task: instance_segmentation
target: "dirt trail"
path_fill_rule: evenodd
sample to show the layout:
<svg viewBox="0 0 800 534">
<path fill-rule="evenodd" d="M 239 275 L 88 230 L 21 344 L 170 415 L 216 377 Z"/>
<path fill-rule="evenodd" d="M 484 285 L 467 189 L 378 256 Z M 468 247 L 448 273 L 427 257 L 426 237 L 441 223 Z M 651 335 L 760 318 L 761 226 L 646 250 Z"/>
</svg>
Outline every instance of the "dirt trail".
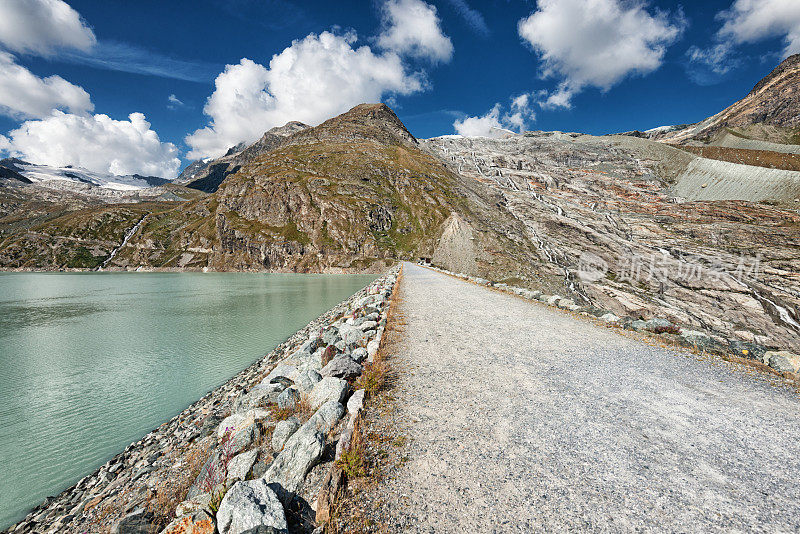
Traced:
<svg viewBox="0 0 800 534">
<path fill-rule="evenodd" d="M 381 488 L 393 531 L 433 532 L 632 531 L 798 531 L 800 522 L 800 402 L 795 392 L 745 368 L 722 362 L 698 361 L 693 355 L 662 349 L 550 308 L 477 286 L 407 263 L 401 285 L 402 307 L 407 323 L 404 341 L 395 359 L 402 376 L 396 389 L 399 424 L 406 426 L 408 459 Z"/>
</svg>

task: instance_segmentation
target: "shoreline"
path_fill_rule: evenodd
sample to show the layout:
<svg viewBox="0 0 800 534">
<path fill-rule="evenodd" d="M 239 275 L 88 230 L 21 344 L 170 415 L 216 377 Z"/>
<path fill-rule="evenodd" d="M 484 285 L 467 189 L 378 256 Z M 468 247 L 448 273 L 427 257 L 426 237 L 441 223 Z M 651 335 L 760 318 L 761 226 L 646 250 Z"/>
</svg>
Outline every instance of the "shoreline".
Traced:
<svg viewBox="0 0 800 534">
<path fill-rule="evenodd" d="M 369 267 L 361 269 L 342 267 L 327 267 L 321 270 L 307 271 L 301 271 L 289 269 L 213 269 L 208 267 L 200 268 L 166 267 L 155 267 L 119 268 L 114 267 L 101 269 L 93 268 L 73 268 L 45 269 L 34 267 L 8 267 L 0 266 L 0 273 L 202 273 L 231 273 L 254 274 L 372 274 L 383 275 L 401 260 L 392 260 L 378 257 Z"/>
<path fill-rule="evenodd" d="M 258 383 L 274 364 L 284 358 L 310 335 L 333 322 L 353 307 L 354 303 L 368 295 L 369 288 L 392 274 L 400 265 L 396 263 L 384 269 L 374 281 L 320 315 L 287 338 L 272 350 L 189 405 L 176 415 L 145 434 L 137 441 L 133 442 L 102 465 L 56 495 L 48 497 L 45 501 L 31 509 L 22 519 L 0 531 L 4 533 L 97 532 L 108 532 L 107 523 L 102 516 L 109 516 L 112 512 L 103 507 L 104 502 L 126 495 L 135 482 L 157 478 L 158 472 L 179 465 L 189 446 L 213 436 L 219 422 L 230 412 L 232 403 Z M 138 499 L 121 512 L 128 513 L 149 504 L 145 499 Z M 79 271 L 32 271 L 37 272 L 98 272 L 83 270 Z M 165 462 L 178 458 L 177 464 Z M 106 272 L 136 272 L 132 271 L 101 271 Z M 332 273 L 307 273 L 312 274 L 336 274 Z"/>
</svg>

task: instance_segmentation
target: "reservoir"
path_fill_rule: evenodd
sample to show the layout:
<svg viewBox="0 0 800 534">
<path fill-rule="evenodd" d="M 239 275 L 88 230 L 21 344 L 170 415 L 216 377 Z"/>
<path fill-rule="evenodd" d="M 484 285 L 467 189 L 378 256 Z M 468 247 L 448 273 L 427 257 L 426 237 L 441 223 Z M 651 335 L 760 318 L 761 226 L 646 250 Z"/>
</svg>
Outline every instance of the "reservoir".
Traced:
<svg viewBox="0 0 800 534">
<path fill-rule="evenodd" d="M 323 275 L 227 273 L 0 273 L 0 488 L 0 529 L 6 528 L 47 497 L 69 487 L 155 427 L 163 423 L 267 353 L 307 323 L 374 280 L 376 275 Z"/>
</svg>

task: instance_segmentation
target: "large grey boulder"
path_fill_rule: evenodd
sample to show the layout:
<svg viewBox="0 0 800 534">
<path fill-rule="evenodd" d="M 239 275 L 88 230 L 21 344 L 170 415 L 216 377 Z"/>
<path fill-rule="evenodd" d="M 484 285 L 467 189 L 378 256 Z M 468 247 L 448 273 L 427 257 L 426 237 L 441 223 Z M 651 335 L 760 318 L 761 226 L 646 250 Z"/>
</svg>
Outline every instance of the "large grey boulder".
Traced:
<svg viewBox="0 0 800 534">
<path fill-rule="evenodd" d="M 269 411 L 265 409 L 255 408 L 244 412 L 236 413 L 224 419 L 219 425 L 217 429 L 217 437 L 222 438 L 228 432 L 233 434 L 252 425 L 256 422 L 269 417 Z"/>
<path fill-rule="evenodd" d="M 301 486 L 308 471 L 317 463 L 323 452 L 325 442 L 323 434 L 308 425 L 304 425 L 288 439 L 283 449 L 274 460 L 262 479 L 281 494 L 281 498 L 285 500 L 290 498 Z"/>
<path fill-rule="evenodd" d="M 323 332 L 322 337 L 322 342 L 326 345 L 332 345 L 341 339 L 338 328 L 334 327 L 329 327 Z"/>
<path fill-rule="evenodd" d="M 300 401 L 300 395 L 297 389 L 293 388 L 287 388 L 278 396 L 277 401 L 277 407 L 284 409 L 291 409 L 295 407 Z"/>
<path fill-rule="evenodd" d="M 367 341 L 367 336 L 365 332 L 358 327 L 344 325 L 340 331 L 344 345 L 347 347 L 356 347 L 365 345 Z"/>
<path fill-rule="evenodd" d="M 142 508 L 138 508 L 120 519 L 111 529 L 111 534 L 150 534 L 155 527 L 154 523 L 155 519 L 152 513 Z"/>
<path fill-rule="evenodd" d="M 570 307 L 575 305 L 575 304 L 574 300 L 565 298 L 560 300 L 559 300 L 557 304 L 558 307 L 564 309 L 569 309 Z"/>
<path fill-rule="evenodd" d="M 650 331 L 655 332 L 661 329 L 665 329 L 674 326 L 669 320 L 662 318 L 653 318 L 645 321 L 645 329 Z"/>
<path fill-rule="evenodd" d="M 327 347 L 321 347 L 310 356 L 307 361 L 304 367 L 303 371 L 309 370 L 313 370 L 318 372 L 322 367 L 323 355 Z"/>
<path fill-rule="evenodd" d="M 283 448 L 288 440 L 301 426 L 299 419 L 292 417 L 288 419 L 277 423 L 274 429 L 271 443 L 272 447 L 275 452 L 280 452 Z"/>
<path fill-rule="evenodd" d="M 322 376 L 316 371 L 312 369 L 309 369 L 300 374 L 296 383 L 299 390 L 305 393 L 310 393 L 313 389 L 316 384 L 322 379 Z"/>
<path fill-rule="evenodd" d="M 283 507 L 273 490 L 269 488 L 265 480 L 259 479 L 251 481 L 238 482 L 228 491 L 220 504 L 216 517 L 219 534 L 241 534 L 251 529 L 261 526 L 272 527 L 281 531 L 286 531 L 287 525 Z"/>
<path fill-rule="evenodd" d="M 369 330 L 373 330 L 377 328 L 377 323 L 378 322 L 374 321 L 367 320 L 365 321 L 359 325 L 361 330 L 365 332 Z"/>
<path fill-rule="evenodd" d="M 698 349 L 702 349 L 709 350 L 721 347 L 721 344 L 715 339 L 709 335 L 703 332 L 685 329 L 681 329 L 679 335 L 688 345 L 692 345 Z"/>
<path fill-rule="evenodd" d="M 647 325 L 646 321 L 639 319 L 638 320 L 634 320 L 629 323 L 628 326 L 629 329 L 639 332 L 645 329 Z"/>
<path fill-rule="evenodd" d="M 245 480 L 250 472 L 254 464 L 258 454 L 258 449 L 253 449 L 239 454 L 232 458 L 228 464 L 227 469 L 227 480 L 229 483 L 239 480 Z"/>
<path fill-rule="evenodd" d="M 767 351 L 764 356 L 767 361 L 769 366 L 781 372 L 786 372 L 797 373 L 800 368 L 800 356 L 787 351 Z"/>
<path fill-rule="evenodd" d="M 252 389 L 247 393 L 239 398 L 233 405 L 233 413 L 256 408 L 263 408 L 272 403 L 276 402 L 277 398 L 284 389 L 286 389 L 286 385 L 279 383 L 272 383 L 263 385 L 260 384 Z"/>
<path fill-rule="evenodd" d="M 317 410 L 317 411 L 301 428 L 301 430 L 308 429 L 312 429 L 320 432 L 324 435 L 328 434 L 345 413 L 345 409 L 343 405 L 335 400 L 332 400 L 327 402 Z"/>
<path fill-rule="evenodd" d="M 249 426 L 236 432 L 231 434 L 228 444 L 223 447 L 227 449 L 228 454 L 233 455 L 247 449 L 260 438 L 261 432 L 257 424 L 254 423 Z"/>
<path fill-rule="evenodd" d="M 347 355 L 345 354 L 340 354 L 330 361 L 322 370 L 320 374 L 324 377 L 334 377 L 346 379 L 358 377 L 363 371 L 362 366 Z"/>
<path fill-rule="evenodd" d="M 309 353 L 313 353 L 320 346 L 321 342 L 319 335 L 315 334 L 311 334 L 307 340 L 302 344 L 299 350 L 305 352 Z"/>
<path fill-rule="evenodd" d="M 763 346 L 753 343 L 736 340 L 729 340 L 728 342 L 730 351 L 734 354 L 745 358 L 758 360 L 763 362 L 765 360 L 764 356 L 767 351 Z"/>
<path fill-rule="evenodd" d="M 348 413 L 352 414 L 356 414 L 361 411 L 363 407 L 363 403 L 365 396 L 365 389 L 359 389 L 353 393 L 347 403 L 347 409 Z"/>
<path fill-rule="evenodd" d="M 617 323 L 621 320 L 618 316 L 614 314 L 609 312 L 604 314 L 599 318 L 602 320 L 608 323 Z"/>
<path fill-rule="evenodd" d="M 360 347 L 353 350 L 350 356 L 354 361 L 360 364 L 367 358 L 368 352 L 366 348 Z M 372 341 L 369 342 L 372 343 Z"/>
<path fill-rule="evenodd" d="M 335 377 L 326 377 L 314 386 L 310 396 L 310 403 L 313 408 L 318 408 L 330 400 L 334 400 L 338 402 L 343 402 L 346 396 L 349 386 L 346 381 Z"/>
<path fill-rule="evenodd" d="M 287 379 L 294 383 L 299 374 L 296 366 L 282 363 L 276 366 L 262 381 L 261 384 L 264 385 L 280 381 L 280 379 Z"/>
</svg>

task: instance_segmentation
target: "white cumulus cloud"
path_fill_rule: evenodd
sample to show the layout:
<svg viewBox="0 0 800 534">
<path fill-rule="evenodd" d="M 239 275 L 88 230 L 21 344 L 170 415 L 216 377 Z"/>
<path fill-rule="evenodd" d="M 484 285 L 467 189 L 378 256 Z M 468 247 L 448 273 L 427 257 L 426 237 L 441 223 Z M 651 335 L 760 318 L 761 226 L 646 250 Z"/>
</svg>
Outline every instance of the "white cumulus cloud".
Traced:
<svg viewBox="0 0 800 534">
<path fill-rule="evenodd" d="M 687 52 L 687 73 L 697 84 L 706 85 L 720 82 L 726 74 L 741 64 L 741 58 L 737 56 L 737 47 L 744 44 L 757 42 L 774 38 L 782 38 L 785 44 L 782 53 L 784 57 L 800 52 L 800 0 L 735 0 L 729 9 L 719 12 L 716 17 L 722 24 L 714 36 L 713 44 L 706 47 L 693 46 Z"/>
<path fill-rule="evenodd" d="M 82 88 L 67 81 L 59 76 L 54 75 L 44 78 L 38 77 L 22 66 L 17 64 L 13 56 L 4 52 L 0 51 L 0 113 L 15 119 L 40 118 L 50 115 L 53 109 L 67 110 L 73 113 L 82 113 L 92 111 L 94 107 L 89 94 Z"/>
<path fill-rule="evenodd" d="M 774 37 L 782 37 L 785 43 L 784 56 L 800 53 L 800 0 L 736 0 L 729 10 L 721 12 L 718 16 L 724 23 L 718 33 L 718 39 L 736 44 L 751 43 Z"/>
<path fill-rule="evenodd" d="M 1 0 L 0 5 L 0 42 L 10 51 L 47 56 L 53 54 L 56 49 L 62 48 L 84 50 L 90 49 L 96 42 L 95 34 L 75 10 L 62 0 Z"/>
<path fill-rule="evenodd" d="M 228 65 L 216 78 L 214 91 L 205 104 L 204 112 L 210 119 L 209 124 L 186 137 L 186 142 L 191 148 L 188 158 L 217 157 L 238 143 L 255 141 L 268 129 L 296 120 L 315 125 L 360 103 L 380 101 L 425 90 L 428 86 L 424 71 L 412 72 L 403 60 L 412 56 L 434 62 L 449 61 L 453 53 L 452 42 L 442 32 L 436 8 L 421 0 L 386 0 L 382 5 L 382 24 L 375 51 L 367 45 L 359 46 L 356 32 L 339 33 L 327 31 L 297 40 L 271 59 L 267 67 L 244 57 L 238 64 Z"/>
<path fill-rule="evenodd" d="M 255 142 L 267 129 L 295 120 L 315 125 L 360 103 L 381 101 L 385 95 L 413 93 L 425 89 L 425 80 L 421 73 L 408 73 L 399 55 L 389 52 L 377 55 L 368 46 L 354 47 L 357 38 L 354 33 L 339 35 L 329 32 L 307 35 L 273 57 L 267 68 L 246 58 L 234 65 L 228 65 L 215 81 L 215 90 L 206 103 L 204 111 L 211 119 L 209 126 L 198 130 L 186 137 L 186 142 L 192 148 L 188 158 L 217 157 L 239 142 Z"/>
<path fill-rule="evenodd" d="M 489 112 L 481 116 L 469 116 L 454 122 L 454 128 L 457 134 L 467 137 L 495 137 L 506 133 L 500 121 L 500 105 L 496 104 Z"/>
<path fill-rule="evenodd" d="M 429 59 L 433 62 L 448 61 L 452 58 L 454 48 L 450 39 L 442 32 L 438 15 L 435 7 L 421 0 L 389 0 L 383 4 L 383 29 L 378 38 L 378 44 L 381 48 L 395 52 L 399 54 Z"/>
<path fill-rule="evenodd" d="M 648 12 L 644 0 L 538 0 L 537 11 L 519 21 L 518 30 L 521 37 L 531 45 L 543 62 L 542 76 L 560 79 L 559 88 L 545 101 L 545 105 L 569 107 L 572 96 L 590 85 L 606 91 L 631 74 L 646 74 L 660 68 L 667 47 L 681 35 L 685 24 L 680 14 L 676 17 L 660 11 Z"/>
<path fill-rule="evenodd" d="M 525 93 L 511 99 L 506 112 L 502 112 L 504 108 L 499 102 L 484 115 L 476 116 L 468 116 L 462 119 L 456 120 L 453 124 L 456 133 L 468 137 L 500 137 L 510 132 L 523 132 L 536 118 L 533 106 L 535 99 L 533 94 Z"/>
<path fill-rule="evenodd" d="M 55 111 L 52 115 L 42 120 L 28 121 L 9 133 L 7 138 L 0 136 L 0 149 L 8 152 L 12 155 L 37 163 L 57 166 L 74 165 L 98 172 L 108 172 L 119 175 L 134 174 L 151 175 L 174 178 L 180 166 L 177 148 L 171 143 L 162 143 L 155 131 L 150 129 L 150 124 L 142 113 L 130 114 L 128 120 L 115 120 L 105 115 L 78 115 Z"/>
</svg>

